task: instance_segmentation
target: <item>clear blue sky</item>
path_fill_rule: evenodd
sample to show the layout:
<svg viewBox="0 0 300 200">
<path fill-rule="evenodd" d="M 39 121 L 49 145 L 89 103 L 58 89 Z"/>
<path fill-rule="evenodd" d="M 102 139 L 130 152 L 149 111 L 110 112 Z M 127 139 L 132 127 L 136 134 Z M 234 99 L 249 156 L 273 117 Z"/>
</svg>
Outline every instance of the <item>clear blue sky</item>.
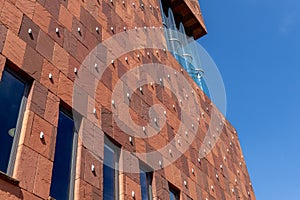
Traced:
<svg viewBox="0 0 300 200">
<path fill-rule="evenodd" d="M 209 53 L 217 65 L 222 75 L 226 89 L 228 103 L 227 117 L 237 129 L 256 195 L 258 200 L 300 200 L 300 133 L 299 128 L 300 122 L 300 0 L 232 0 L 228 1 L 200 0 L 200 3 L 208 31 L 208 35 L 199 40 L 202 45 Z"/>
</svg>

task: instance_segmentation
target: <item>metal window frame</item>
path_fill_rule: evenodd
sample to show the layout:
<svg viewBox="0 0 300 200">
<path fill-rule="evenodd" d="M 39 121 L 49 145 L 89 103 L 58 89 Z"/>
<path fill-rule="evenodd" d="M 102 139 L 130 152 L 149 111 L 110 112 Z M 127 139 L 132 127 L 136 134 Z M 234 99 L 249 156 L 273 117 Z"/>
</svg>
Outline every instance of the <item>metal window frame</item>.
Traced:
<svg viewBox="0 0 300 200">
<path fill-rule="evenodd" d="M 120 147 L 118 147 L 105 133 L 104 135 L 104 144 L 103 148 L 105 148 L 105 146 L 114 152 L 115 156 L 114 155 L 115 163 L 115 168 L 114 181 L 114 190 L 115 194 L 114 198 L 115 200 L 119 200 L 119 194 L 120 196 L 119 189 L 120 191 L 119 186 L 119 167 L 120 151 Z M 104 161 L 105 157 L 103 157 L 103 163 L 104 165 Z"/>
<path fill-rule="evenodd" d="M 74 125 L 73 128 L 73 135 L 71 161 L 70 177 L 69 184 L 69 191 L 68 198 L 69 200 L 73 200 L 74 198 L 75 186 L 75 182 L 76 164 L 77 157 L 78 141 L 78 132 L 76 128 L 75 127 L 75 123 L 73 117 L 72 112 L 62 106 L 59 107 L 59 112 L 61 112 L 67 116 L 72 120 Z M 52 200 L 54 200 L 56 199 L 50 196 L 48 197 Z"/>
<path fill-rule="evenodd" d="M 151 200 L 153 199 L 153 191 L 152 187 L 153 179 L 153 169 L 152 169 L 141 161 L 139 161 L 139 165 L 140 171 L 143 171 L 146 175 L 147 189 L 148 195 L 148 199 Z M 148 177 L 150 176 L 151 178 Z M 152 180 L 149 180 L 150 179 Z"/>
<path fill-rule="evenodd" d="M 175 199 L 178 200 L 180 200 L 180 197 L 181 191 L 176 187 L 169 182 L 168 185 L 169 189 L 169 193 L 171 193 L 171 192 L 175 195 Z"/>
<path fill-rule="evenodd" d="M 13 174 L 14 169 L 15 165 L 17 150 L 20 137 L 21 130 L 24 117 L 24 114 L 26 110 L 26 105 L 28 100 L 28 96 L 31 88 L 32 83 L 30 83 L 30 81 L 24 78 L 17 73 L 13 70 L 6 66 L 5 67 L 3 71 L 5 71 L 23 83 L 24 83 L 25 86 L 23 95 L 20 106 L 17 120 L 15 133 L 13 141 L 11 148 L 10 156 L 7 169 L 5 173 L 9 176 L 12 176 Z"/>
<path fill-rule="evenodd" d="M 75 122 L 71 111 L 62 106 L 60 106 L 59 111 L 64 113 L 66 115 L 72 119 L 73 123 L 73 141 L 72 146 L 71 165 L 70 174 L 69 191 L 69 200 L 73 200 L 74 198 L 75 187 L 76 165 L 77 156 L 78 142 L 78 132 L 76 128 L 75 127 Z"/>
</svg>

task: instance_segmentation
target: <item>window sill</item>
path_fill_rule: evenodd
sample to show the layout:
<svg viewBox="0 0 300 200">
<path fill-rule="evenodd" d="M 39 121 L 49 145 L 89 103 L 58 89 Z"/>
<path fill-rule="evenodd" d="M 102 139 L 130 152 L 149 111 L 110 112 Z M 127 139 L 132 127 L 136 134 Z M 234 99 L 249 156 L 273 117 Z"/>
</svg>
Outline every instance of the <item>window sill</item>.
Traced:
<svg viewBox="0 0 300 200">
<path fill-rule="evenodd" d="M 2 172 L 0 170 L 0 179 L 12 184 L 12 185 L 19 186 L 19 181 Z"/>
</svg>

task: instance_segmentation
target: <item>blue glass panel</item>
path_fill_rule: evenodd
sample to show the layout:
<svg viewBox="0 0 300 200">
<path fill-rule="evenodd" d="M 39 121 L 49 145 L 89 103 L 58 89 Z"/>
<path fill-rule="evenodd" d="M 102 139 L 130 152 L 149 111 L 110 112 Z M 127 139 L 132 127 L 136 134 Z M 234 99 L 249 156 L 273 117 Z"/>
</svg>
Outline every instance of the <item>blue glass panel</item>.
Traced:
<svg viewBox="0 0 300 200">
<path fill-rule="evenodd" d="M 174 193 L 170 191 L 170 200 L 176 200 L 176 197 Z"/>
<path fill-rule="evenodd" d="M 187 71 L 188 71 L 188 68 L 186 60 L 182 57 L 177 55 L 175 58 L 176 58 L 176 59 L 183 68 Z"/>
<path fill-rule="evenodd" d="M 168 17 L 166 17 L 162 9 L 161 9 L 161 13 L 163 16 L 163 23 L 166 28 L 164 33 L 166 40 L 167 48 L 178 62 L 189 74 L 206 95 L 210 98 L 210 94 L 207 86 L 203 78 L 197 78 L 197 71 L 193 64 L 200 65 L 196 67 L 201 67 L 201 63 L 198 55 L 196 54 L 199 53 L 192 50 L 197 48 L 191 43 L 189 45 L 188 39 L 185 35 L 185 31 L 184 27 L 181 22 L 179 30 L 177 29 L 172 9 L 170 7 L 168 10 Z M 160 2 L 161 8 L 163 8 L 162 0 Z M 182 34 L 178 34 L 177 32 L 178 31 Z M 194 52 L 188 52 L 192 51 Z"/>
<path fill-rule="evenodd" d="M 140 172 L 140 184 L 141 188 L 142 200 L 149 200 L 149 195 L 148 191 L 149 193 L 148 184 L 149 184 L 147 178 L 147 173 L 142 170 Z"/>
<path fill-rule="evenodd" d="M 179 200 L 179 193 L 173 189 L 171 187 L 170 189 L 170 200 Z"/>
<path fill-rule="evenodd" d="M 114 170 L 115 162 L 115 154 L 114 150 L 109 147 L 105 144 L 104 147 L 104 156 L 103 175 L 103 199 L 108 200 L 114 200 L 115 198 L 115 168 Z"/>
<path fill-rule="evenodd" d="M 11 150 L 14 137 L 21 104 L 25 89 L 25 83 L 24 83 L 13 76 L 13 75 L 6 71 L 4 71 L 2 75 L 2 79 L 0 83 L 0 127 L 1 125 L 0 132 L 0 139 L 1 143 L 0 148 L 0 171 L 7 173 L 7 171 Z"/>
<path fill-rule="evenodd" d="M 55 154 L 53 168 L 51 185 L 50 192 L 50 196 L 58 200 L 65 200 L 69 199 L 70 181 L 71 174 L 72 154 L 73 147 L 74 131 L 74 121 L 68 116 L 64 112 L 60 112 L 57 132 L 56 143 Z"/>
</svg>

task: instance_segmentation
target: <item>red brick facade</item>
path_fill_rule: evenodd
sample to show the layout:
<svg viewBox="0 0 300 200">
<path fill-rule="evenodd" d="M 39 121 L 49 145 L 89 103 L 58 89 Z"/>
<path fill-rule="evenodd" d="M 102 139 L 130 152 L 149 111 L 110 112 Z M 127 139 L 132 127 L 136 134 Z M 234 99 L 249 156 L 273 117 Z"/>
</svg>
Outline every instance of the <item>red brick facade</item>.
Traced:
<svg viewBox="0 0 300 200">
<path fill-rule="evenodd" d="M 67 108 L 72 108 L 72 103 L 74 82 L 76 75 L 74 68 L 79 69 L 83 61 L 90 51 L 99 43 L 119 32 L 123 32 L 126 26 L 128 30 L 137 27 L 162 27 L 158 0 L 144 0 L 145 8 L 141 8 L 138 0 L 126 0 L 124 5 L 121 0 L 90 0 L 0 0 L 0 78 L 5 66 L 32 78 L 33 82 L 30 90 L 22 124 L 12 178 L 0 173 L 0 199 L 7 200 L 22 199 L 31 200 L 48 199 L 50 190 L 59 112 L 59 107 L 63 105 Z M 211 200 L 236 199 L 255 199 L 253 191 L 236 132 L 230 123 L 224 119 L 220 136 L 215 146 L 199 164 L 197 160 L 198 150 L 207 131 L 211 114 L 216 108 L 192 80 L 184 70 L 183 73 L 195 90 L 201 106 L 202 116 L 196 138 L 188 150 L 174 163 L 153 173 L 153 199 L 169 200 L 169 183 L 173 185 L 180 190 L 180 199 L 207 199 Z M 173 67 L 180 73 L 181 67 L 171 54 L 160 51 L 156 54 L 156 49 L 147 49 L 131 52 L 119 58 L 107 70 L 98 86 L 96 96 L 97 121 L 101 124 L 102 131 L 113 139 L 123 148 L 132 152 L 144 152 L 150 149 L 154 150 L 163 147 L 176 132 L 180 121 L 178 113 L 180 109 L 176 98 L 172 96 L 171 92 L 159 86 L 143 86 L 144 96 L 137 90 L 133 95 L 133 100 L 130 106 L 130 114 L 136 123 L 142 125 L 148 123 L 144 117 L 149 107 L 155 103 L 163 104 L 170 114 L 167 121 L 160 134 L 150 139 L 133 139 L 132 144 L 128 140 L 128 135 L 124 134 L 113 121 L 111 107 L 111 97 L 112 91 L 118 79 L 129 70 L 139 65 L 141 61 L 135 55 L 140 54 L 143 63 L 159 62 Z M 82 200 L 87 199 L 102 199 L 102 162 L 98 160 L 92 155 L 79 138 L 77 153 L 74 198 Z M 132 191 L 135 191 L 135 199 L 141 199 L 139 180 L 139 174 L 121 172 L 119 176 L 120 199 L 132 199 Z M 186 1 L 200 23 L 204 26 L 199 6 Z M 39 137 L 40 132 L 44 133 L 45 142 L 41 142 Z M 96 175 L 91 172 L 91 165 L 95 165 Z M 48 79 L 51 72 L 53 79 Z M 219 118 L 223 119 L 222 115 L 218 113 Z M 146 56 L 146 52 L 150 52 L 150 56 Z M 128 56 L 128 64 L 124 61 Z M 114 33 L 110 30 L 114 27 Z M 29 35 L 28 29 L 32 31 Z M 102 152 L 103 148 L 99 147 Z"/>
</svg>

